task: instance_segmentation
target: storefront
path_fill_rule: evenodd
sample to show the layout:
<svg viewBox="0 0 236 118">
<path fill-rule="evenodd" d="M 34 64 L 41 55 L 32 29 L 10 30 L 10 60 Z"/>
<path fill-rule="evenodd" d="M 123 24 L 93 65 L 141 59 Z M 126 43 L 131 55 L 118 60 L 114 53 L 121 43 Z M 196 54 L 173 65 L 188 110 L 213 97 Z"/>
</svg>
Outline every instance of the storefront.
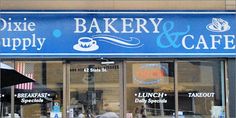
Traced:
<svg viewBox="0 0 236 118">
<path fill-rule="evenodd" d="M 165 117 L 221 117 L 229 117 L 231 109 L 235 108 L 233 100 L 231 96 L 235 96 L 235 89 L 234 85 L 235 79 L 235 64 L 236 50 L 235 29 L 236 23 L 235 12 L 225 11 L 210 12 L 180 11 L 105 11 L 2 11 L 0 19 L 0 61 L 15 68 L 19 72 L 35 80 L 38 84 L 29 83 L 1 89 L 1 116 L 6 118 L 10 114 L 23 118 L 54 117 L 75 118 L 83 116 L 101 118 L 105 115 L 111 115 L 122 118 L 135 118 L 139 116 L 143 116 L 148 118 Z"/>
</svg>

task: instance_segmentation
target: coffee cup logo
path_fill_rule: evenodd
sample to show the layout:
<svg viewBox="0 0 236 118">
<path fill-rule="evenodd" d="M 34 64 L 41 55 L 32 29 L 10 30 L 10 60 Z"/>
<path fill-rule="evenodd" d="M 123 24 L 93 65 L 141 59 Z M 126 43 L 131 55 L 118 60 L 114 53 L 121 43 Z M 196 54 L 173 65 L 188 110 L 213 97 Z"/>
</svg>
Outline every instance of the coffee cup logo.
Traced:
<svg viewBox="0 0 236 118">
<path fill-rule="evenodd" d="M 96 40 L 93 39 L 89 37 L 82 37 L 78 39 L 78 43 L 73 46 L 73 49 L 80 51 L 88 51 L 86 52 L 90 51 L 94 51 L 98 49 L 99 47 L 97 44 Z"/>
<path fill-rule="evenodd" d="M 228 22 L 220 18 L 213 18 L 212 21 L 213 22 L 209 24 L 205 27 L 210 31 L 215 32 L 224 32 L 230 30 L 230 27 Z"/>
</svg>

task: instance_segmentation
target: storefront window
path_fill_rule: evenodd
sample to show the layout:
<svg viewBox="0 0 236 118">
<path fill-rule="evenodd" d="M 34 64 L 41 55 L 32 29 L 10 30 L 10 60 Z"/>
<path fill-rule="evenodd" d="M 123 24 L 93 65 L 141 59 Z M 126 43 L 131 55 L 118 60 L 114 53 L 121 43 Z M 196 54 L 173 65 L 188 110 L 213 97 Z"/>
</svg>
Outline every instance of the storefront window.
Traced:
<svg viewBox="0 0 236 118">
<path fill-rule="evenodd" d="M 175 110 L 174 87 L 174 64 L 171 62 L 129 62 L 127 63 L 126 72 L 126 102 L 127 106 L 126 115 L 127 118 L 133 118 L 131 117 L 138 118 L 142 117 L 144 118 L 162 116 L 171 116 L 174 114 Z"/>
<path fill-rule="evenodd" d="M 0 86 L 1 90 L 0 88 L 0 101 L 1 99 L 0 104 L 0 117 L 2 118 L 9 115 L 11 112 L 11 98 L 8 97 L 6 102 L 5 99 L 7 96 L 7 94 L 4 94 L 8 92 L 8 96 L 12 95 L 11 94 L 11 88 L 9 85 L 8 90 L 10 91 L 6 91 L 5 88 L 4 90 L 5 86 L 3 82 L 4 81 L 2 75 L 2 71 L 0 73 L 1 77 L 0 78 L 0 84 L 1 82 Z M 14 67 L 14 63 L 10 61 L 6 61 L 2 62 L 2 60 L 0 63 L 3 64 L 5 64 L 11 67 Z M 2 65 L 1 68 L 2 69 Z"/>
<path fill-rule="evenodd" d="M 61 62 L 54 62 L 44 61 L 46 62 L 38 61 L 18 61 L 9 63 L 7 63 L 20 73 L 36 81 L 34 82 L 18 84 L 14 86 L 14 90 L 12 91 L 11 87 L 5 87 L 1 89 L 3 97 L 1 97 L 1 101 L 3 105 L 1 107 L 2 113 L 1 115 L 7 118 L 12 116 L 11 115 L 11 100 L 14 99 L 14 112 L 15 118 L 37 118 L 57 116 L 60 117 L 62 114 L 62 99 L 63 83 L 62 79 L 63 75 L 62 74 L 63 70 Z M 11 97 L 11 93 L 14 93 L 14 98 Z"/>
<path fill-rule="evenodd" d="M 179 113 L 177 113 L 181 116 L 202 117 L 213 117 L 217 118 L 219 117 L 223 117 L 225 113 L 225 102 L 224 96 L 225 98 L 224 87 L 224 70 L 223 61 L 214 60 L 212 61 L 183 61 L 177 62 L 178 66 L 177 67 L 178 85 Z"/>
<path fill-rule="evenodd" d="M 174 62 L 168 61 L 128 61 L 124 62 L 124 68 L 119 64 L 102 64 L 97 62 L 72 62 L 63 66 L 62 62 L 58 61 L 3 61 L 2 63 L 9 65 L 22 74 L 34 80 L 36 82 L 20 84 L 13 86 L 1 87 L 0 96 L 0 118 L 11 118 L 12 110 L 16 118 L 37 118 L 56 117 L 60 118 L 64 109 L 67 118 L 72 118 L 83 117 L 88 118 L 92 117 L 101 118 L 105 117 L 114 118 L 139 118 L 174 117 L 178 107 L 178 117 L 195 117 L 199 118 L 206 117 L 226 117 L 225 112 L 226 106 L 225 74 L 224 61 L 220 60 L 207 59 L 205 60 L 183 60 Z M 63 67 L 71 67 L 68 70 L 63 72 Z M 67 75 L 63 82 L 63 73 Z M 63 97 L 63 89 L 67 96 Z M 62 108 L 64 100 L 66 108 Z"/>
<path fill-rule="evenodd" d="M 76 62 L 78 63 L 71 63 L 70 68 L 70 95 L 69 99 L 70 101 L 69 112 L 69 116 L 67 117 L 74 118 L 82 117 L 89 118 L 95 117 L 97 118 L 102 117 L 115 118 L 119 118 L 120 114 L 120 102 L 121 98 L 120 79 L 120 69 L 119 65 L 115 64 L 116 65 L 102 65 L 99 63 L 90 63 L 92 62 L 84 63 L 80 63 Z"/>
</svg>

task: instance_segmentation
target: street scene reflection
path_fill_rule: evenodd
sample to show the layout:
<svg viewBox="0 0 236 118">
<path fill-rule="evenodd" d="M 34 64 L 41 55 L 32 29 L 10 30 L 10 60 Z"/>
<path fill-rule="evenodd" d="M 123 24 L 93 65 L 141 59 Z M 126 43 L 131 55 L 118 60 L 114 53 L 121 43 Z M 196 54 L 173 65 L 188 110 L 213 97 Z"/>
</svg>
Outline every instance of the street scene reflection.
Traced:
<svg viewBox="0 0 236 118">
<path fill-rule="evenodd" d="M 127 64 L 127 70 L 126 74 L 127 79 L 127 83 L 126 87 L 127 93 L 126 92 L 127 97 L 126 102 L 127 100 L 127 118 L 145 118 L 168 117 L 173 117 L 174 111 L 175 113 L 174 86 L 174 64 L 171 62 L 130 62 L 128 63 Z"/>
<path fill-rule="evenodd" d="M 83 118 L 119 118 L 120 116 L 120 90 L 119 65 L 114 64 L 110 65 L 93 64 L 85 63 L 87 64 L 79 63 L 72 63 L 71 65 L 70 74 L 71 78 L 70 79 L 70 98 L 69 117 L 72 118 L 78 118 L 76 117 Z"/>
<path fill-rule="evenodd" d="M 15 118 L 47 118 L 51 116 L 55 116 L 62 117 L 62 112 L 61 108 L 62 104 L 62 63 L 58 62 L 51 62 L 29 61 L 19 61 L 14 63 L 10 62 L 5 62 L 3 63 L 13 68 L 14 70 L 27 78 L 31 79 L 33 81 L 28 81 L 21 77 L 14 76 L 15 80 L 10 82 L 13 85 L 8 85 L 4 84 L 4 74 L 2 70 L 1 72 L 1 110 L 0 115 L 1 113 L 1 118 L 13 118 L 12 113 Z M 7 75 L 13 75 L 8 73 Z"/>
</svg>

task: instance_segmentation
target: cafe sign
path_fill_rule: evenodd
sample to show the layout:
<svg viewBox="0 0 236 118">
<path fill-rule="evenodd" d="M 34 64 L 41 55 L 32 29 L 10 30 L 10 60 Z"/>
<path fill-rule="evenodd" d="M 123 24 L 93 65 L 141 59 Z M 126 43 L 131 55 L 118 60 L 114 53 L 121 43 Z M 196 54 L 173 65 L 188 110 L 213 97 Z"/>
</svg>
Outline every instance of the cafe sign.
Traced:
<svg viewBox="0 0 236 118">
<path fill-rule="evenodd" d="M 1 33 L 0 38 L 0 57 L 5 57 L 9 58 L 18 57 L 80 57 L 128 57 L 133 58 L 140 57 L 144 58 L 155 57 L 236 57 L 236 25 L 235 12 L 187 12 L 179 12 L 175 11 L 171 12 L 147 11 L 0 11 L 0 29 Z"/>
</svg>

